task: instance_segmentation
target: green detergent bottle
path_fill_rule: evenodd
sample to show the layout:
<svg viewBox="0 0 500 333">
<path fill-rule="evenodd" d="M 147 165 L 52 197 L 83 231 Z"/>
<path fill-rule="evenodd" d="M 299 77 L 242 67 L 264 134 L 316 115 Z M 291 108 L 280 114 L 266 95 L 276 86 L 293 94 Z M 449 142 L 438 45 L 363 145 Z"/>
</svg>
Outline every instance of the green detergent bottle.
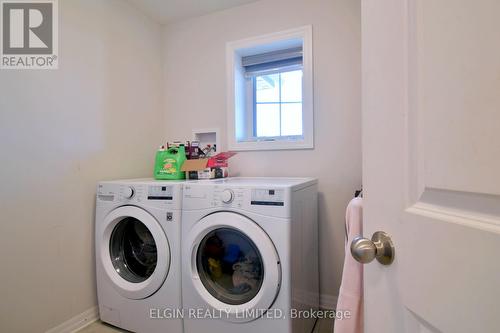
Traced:
<svg viewBox="0 0 500 333">
<path fill-rule="evenodd" d="M 154 178 L 158 180 L 177 180 L 185 178 L 185 172 L 180 171 L 183 164 L 186 159 L 185 147 L 182 145 L 178 147 L 173 147 L 166 149 L 161 149 L 157 151 L 156 156 L 154 174 Z"/>
</svg>

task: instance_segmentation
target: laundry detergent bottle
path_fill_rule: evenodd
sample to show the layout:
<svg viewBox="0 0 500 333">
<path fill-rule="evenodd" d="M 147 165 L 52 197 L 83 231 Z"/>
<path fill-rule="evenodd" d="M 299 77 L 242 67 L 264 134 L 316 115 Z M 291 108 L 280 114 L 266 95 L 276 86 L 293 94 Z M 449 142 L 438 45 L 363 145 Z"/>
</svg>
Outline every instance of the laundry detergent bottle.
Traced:
<svg viewBox="0 0 500 333">
<path fill-rule="evenodd" d="M 173 147 L 166 149 L 159 149 L 156 154 L 155 166 L 154 173 L 154 178 L 158 180 L 177 180 L 185 178 L 185 172 L 181 171 L 181 167 L 186 159 L 186 155 L 185 148 L 182 144 L 178 147 Z"/>
</svg>

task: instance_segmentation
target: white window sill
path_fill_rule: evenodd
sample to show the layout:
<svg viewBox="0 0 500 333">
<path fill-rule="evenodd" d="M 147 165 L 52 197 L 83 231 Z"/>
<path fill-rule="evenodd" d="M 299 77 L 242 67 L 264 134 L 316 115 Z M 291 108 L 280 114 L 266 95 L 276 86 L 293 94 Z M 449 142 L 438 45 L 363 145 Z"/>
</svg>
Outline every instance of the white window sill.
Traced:
<svg viewBox="0 0 500 333">
<path fill-rule="evenodd" d="M 314 145 L 312 141 L 308 141 L 303 139 L 289 138 L 260 138 L 252 140 L 244 141 L 229 142 L 229 150 L 234 151 L 242 151 L 275 150 L 290 150 L 309 149 L 313 149 Z"/>
</svg>

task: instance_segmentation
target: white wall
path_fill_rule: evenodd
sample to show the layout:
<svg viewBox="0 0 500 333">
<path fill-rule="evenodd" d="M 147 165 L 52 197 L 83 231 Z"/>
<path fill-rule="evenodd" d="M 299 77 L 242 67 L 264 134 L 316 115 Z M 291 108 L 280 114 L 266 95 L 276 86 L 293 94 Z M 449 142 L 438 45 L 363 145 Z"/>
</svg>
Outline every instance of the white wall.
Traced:
<svg viewBox="0 0 500 333">
<path fill-rule="evenodd" d="M 130 7 L 123 0 L 60 0 L 60 69 L 53 71 L 0 71 L 0 150 L 1 154 L 0 179 L 0 268 L 0 332 L 42 332 L 96 305 L 93 244 L 94 203 L 96 182 L 101 179 L 147 176 L 151 175 L 155 148 L 163 137 L 164 132 L 161 93 L 161 27 Z"/>
<path fill-rule="evenodd" d="M 289 151 L 245 152 L 238 155 L 231 160 L 233 174 L 248 176 L 313 176 L 319 178 L 320 201 L 319 205 L 320 227 L 320 263 L 321 289 L 324 305 L 333 307 L 340 283 L 344 251 L 344 215 L 345 209 L 355 190 L 361 187 L 361 112 L 360 59 L 361 55 L 360 34 L 360 0 L 264 0 L 251 4 L 169 25 L 164 28 L 164 95 L 166 115 L 166 128 L 168 139 L 190 139 L 192 128 L 204 128 L 219 127 L 222 131 L 222 142 L 226 142 L 225 42 L 311 24 L 313 25 L 314 65 L 315 144 L 315 150 Z"/>
</svg>

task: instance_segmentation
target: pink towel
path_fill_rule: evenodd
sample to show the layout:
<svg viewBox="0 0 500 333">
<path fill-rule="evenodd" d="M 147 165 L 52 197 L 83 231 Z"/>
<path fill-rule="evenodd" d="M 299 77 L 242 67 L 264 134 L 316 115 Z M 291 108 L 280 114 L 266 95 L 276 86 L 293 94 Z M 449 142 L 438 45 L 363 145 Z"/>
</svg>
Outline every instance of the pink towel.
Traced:
<svg viewBox="0 0 500 333">
<path fill-rule="evenodd" d="M 344 317 L 347 315 L 345 311 L 350 311 L 350 318 L 344 318 L 340 320 L 336 320 L 334 324 L 334 333 L 363 333 L 363 325 L 364 321 L 363 314 L 363 265 L 354 260 L 350 251 L 350 245 L 354 237 L 362 234 L 362 198 L 353 198 L 349 204 L 346 211 L 346 227 L 347 235 L 345 247 L 345 255 L 342 279 L 336 311 L 344 311 Z"/>
</svg>

